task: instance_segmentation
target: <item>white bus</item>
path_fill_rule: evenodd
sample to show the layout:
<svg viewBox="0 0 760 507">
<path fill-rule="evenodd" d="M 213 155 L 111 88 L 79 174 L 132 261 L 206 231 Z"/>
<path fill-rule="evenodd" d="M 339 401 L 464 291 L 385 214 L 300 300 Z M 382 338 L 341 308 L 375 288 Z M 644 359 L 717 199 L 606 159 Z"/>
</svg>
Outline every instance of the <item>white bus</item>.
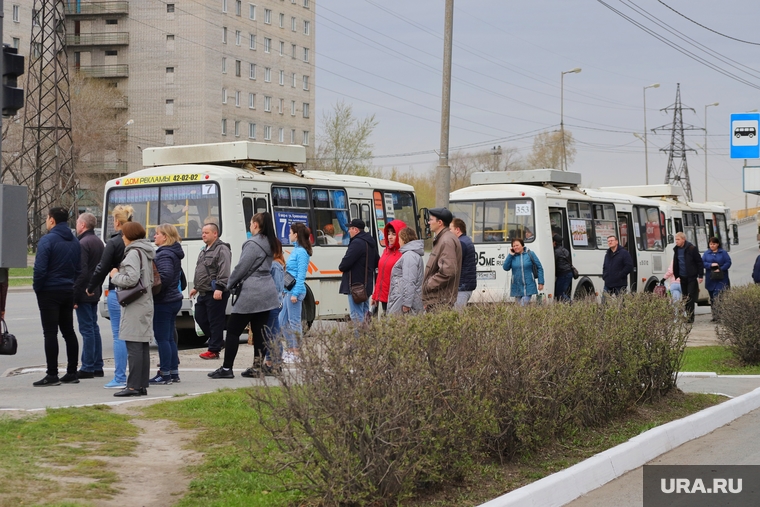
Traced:
<svg viewBox="0 0 760 507">
<path fill-rule="evenodd" d="M 527 171 L 474 173 L 469 187 L 450 193 L 450 209 L 455 216 L 464 220 L 478 255 L 478 286 L 472 298 L 472 302 L 490 302 L 508 299 L 511 277 L 501 266 L 511 247 L 511 239 L 522 238 L 529 249 L 536 253 L 544 267 L 546 283 L 543 292 L 549 299 L 555 298 L 554 289 L 555 272 L 552 240 L 553 234 L 560 234 L 580 275 L 572 284 L 570 295 L 575 298 L 601 294 L 603 290 L 602 267 L 607 248 L 607 236 L 614 235 L 619 238 L 620 245 L 630 253 L 634 264 L 634 271 L 629 277 L 630 291 L 652 291 L 667 269 L 671 255 L 667 251 L 666 217 L 656 201 L 624 194 L 580 188 L 580 174 L 544 169 Z"/>
<path fill-rule="evenodd" d="M 220 226 L 220 239 L 231 245 L 233 266 L 238 260 L 251 218 L 255 213 L 268 211 L 272 214 L 277 235 L 283 244 L 286 258 L 289 254 L 289 225 L 301 221 L 311 229 L 314 248 L 307 276 L 307 295 L 304 301 L 303 319 L 308 326 L 316 319 L 344 319 L 349 313 L 347 296 L 338 294 L 341 276 L 338 266 L 345 253 L 349 241 L 348 224 L 352 218 L 361 218 L 367 225 L 367 231 L 374 235 L 380 247 L 384 245 L 382 234 L 386 221 L 400 219 L 419 233 L 416 199 L 413 186 L 386 180 L 335 174 L 330 172 L 297 170 L 305 161 L 304 147 L 247 142 L 235 142 L 145 149 L 142 164 L 149 167 L 110 181 L 105 186 L 105 208 L 103 214 L 103 239 L 107 240 L 114 231 L 110 213 L 117 204 L 129 204 L 135 209 L 134 220 L 144 225 L 151 241 L 159 224 L 171 223 L 179 230 L 185 255 L 183 266 L 191 288 L 198 255 L 202 247 L 201 230 L 203 223 L 212 220 Z M 194 329 L 190 302 L 186 296 L 177 321 L 177 329 Z"/>
</svg>

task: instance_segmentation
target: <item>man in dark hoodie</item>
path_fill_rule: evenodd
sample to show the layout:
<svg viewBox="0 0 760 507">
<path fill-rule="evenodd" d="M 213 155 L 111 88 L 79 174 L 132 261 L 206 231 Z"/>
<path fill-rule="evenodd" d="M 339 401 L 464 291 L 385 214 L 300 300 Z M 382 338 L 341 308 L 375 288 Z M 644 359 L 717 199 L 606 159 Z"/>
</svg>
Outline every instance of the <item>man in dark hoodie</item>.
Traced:
<svg viewBox="0 0 760 507">
<path fill-rule="evenodd" d="M 76 226 L 81 253 L 81 270 L 74 286 L 74 307 L 76 311 L 82 342 L 81 368 L 78 373 L 78 378 L 85 379 L 103 376 L 102 342 L 98 322 L 98 312 L 97 307 L 102 291 L 100 285 L 94 288 L 95 292 L 90 296 L 85 292 L 90 278 L 90 274 L 94 272 L 99 264 L 105 248 L 104 243 L 94 234 L 94 229 L 97 224 L 96 217 L 90 213 L 84 213 L 79 216 Z"/>
<path fill-rule="evenodd" d="M 363 283 L 368 296 L 373 293 L 375 268 L 377 268 L 379 255 L 376 241 L 369 233 L 365 232 L 365 223 L 360 219 L 353 219 L 350 223 L 348 230 L 351 237 L 346 253 L 339 266 L 342 276 L 339 292 L 348 295 L 349 308 L 352 321 L 359 323 L 363 322 L 369 309 L 369 300 L 359 303 L 355 302 L 351 294 L 351 284 Z"/>
<path fill-rule="evenodd" d="M 68 211 L 60 206 L 50 209 L 46 222 L 48 233 L 39 240 L 33 273 L 33 288 L 36 294 L 42 322 L 47 369 L 46 376 L 32 385 L 41 387 L 61 385 L 61 383 L 78 383 L 77 371 L 78 361 L 78 343 L 73 323 L 74 297 L 74 285 L 80 273 L 80 247 L 79 242 L 67 225 Z M 67 356 L 67 372 L 62 378 L 58 377 L 58 331 L 59 327 L 66 344 Z"/>
</svg>

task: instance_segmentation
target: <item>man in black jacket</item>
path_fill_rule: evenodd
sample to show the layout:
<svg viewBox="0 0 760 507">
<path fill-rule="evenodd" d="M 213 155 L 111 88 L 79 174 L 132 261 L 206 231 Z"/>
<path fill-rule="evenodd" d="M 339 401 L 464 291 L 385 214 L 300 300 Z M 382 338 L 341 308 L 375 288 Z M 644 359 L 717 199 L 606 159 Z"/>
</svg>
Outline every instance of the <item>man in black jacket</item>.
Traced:
<svg viewBox="0 0 760 507">
<path fill-rule="evenodd" d="M 457 236 L 461 245 L 462 257 L 459 286 L 455 308 L 459 309 L 465 307 L 469 301 L 473 292 L 477 287 L 477 255 L 471 239 L 467 236 L 465 223 L 462 219 L 454 218 L 449 227 L 452 232 Z"/>
<path fill-rule="evenodd" d="M 556 278 L 555 285 L 555 299 L 560 302 L 565 302 L 570 301 L 569 295 L 573 278 L 573 267 L 569 251 L 563 245 L 563 238 L 558 234 L 553 234 L 553 241 L 555 264 L 555 274 Z"/>
<path fill-rule="evenodd" d="M 633 270 L 633 265 L 631 257 L 627 250 L 619 246 L 616 236 L 612 235 L 607 238 L 609 248 L 606 253 L 603 265 L 603 272 L 602 277 L 604 281 L 604 293 L 608 293 L 614 295 L 618 295 L 625 292 L 628 282 L 628 276 Z"/>
<path fill-rule="evenodd" d="M 74 285 L 74 307 L 76 311 L 82 343 L 81 367 L 77 374 L 79 379 L 86 379 L 104 376 L 103 370 L 102 343 L 98 323 L 98 312 L 97 307 L 102 291 L 100 286 L 94 287 L 94 293 L 90 296 L 86 291 L 91 273 L 95 272 L 103 254 L 105 247 L 102 241 L 94 234 L 94 229 L 97 224 L 96 217 L 90 213 L 82 213 L 78 219 L 76 225 L 81 254 L 81 272 Z"/>
<path fill-rule="evenodd" d="M 373 236 L 365 231 L 365 223 L 360 219 L 353 219 L 350 223 L 348 230 L 351 237 L 347 250 L 339 266 L 342 276 L 339 292 L 348 295 L 349 308 L 352 321 L 359 323 L 363 322 L 369 309 L 369 300 L 356 304 L 351 294 L 351 284 L 363 283 L 367 295 L 372 295 L 374 286 L 374 274 L 378 264 L 379 256 L 377 244 Z"/>
<path fill-rule="evenodd" d="M 682 231 L 675 234 L 675 242 L 673 262 L 673 274 L 675 279 L 680 278 L 682 291 L 686 299 L 685 307 L 690 324 L 694 322 L 694 307 L 699 295 L 699 283 L 703 282 L 704 274 L 704 266 L 698 250 L 695 246 L 686 240 L 686 236 Z"/>
</svg>

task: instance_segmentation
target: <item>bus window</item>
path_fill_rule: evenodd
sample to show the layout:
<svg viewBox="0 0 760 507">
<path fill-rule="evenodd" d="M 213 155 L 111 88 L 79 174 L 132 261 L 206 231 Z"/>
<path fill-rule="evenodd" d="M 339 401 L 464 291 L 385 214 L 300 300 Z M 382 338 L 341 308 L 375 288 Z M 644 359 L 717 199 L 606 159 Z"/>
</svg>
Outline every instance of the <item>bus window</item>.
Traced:
<svg viewBox="0 0 760 507">
<path fill-rule="evenodd" d="M 109 213 L 119 204 L 130 205 L 135 209 L 133 220 L 144 225 L 149 238 L 152 239 L 157 225 L 167 223 L 174 225 L 183 239 L 200 239 L 202 224 L 212 222 L 218 224 L 221 234 L 222 228 L 220 213 L 219 192 L 217 183 L 204 183 L 202 184 L 183 184 L 114 188 L 108 192 L 106 207 Z M 109 222 L 107 234 L 113 234 L 113 224 Z"/>
<path fill-rule="evenodd" d="M 636 224 L 639 228 L 636 235 L 638 242 L 638 248 L 642 251 L 660 251 L 664 250 L 664 240 L 662 232 L 661 213 L 657 207 L 652 207 L 634 206 L 634 219 Z"/>
<path fill-rule="evenodd" d="M 312 201 L 315 213 L 316 227 L 315 235 L 317 245 L 328 246 L 347 244 L 350 239 L 348 232 L 349 217 L 348 212 L 348 203 L 346 191 L 342 189 L 312 189 Z"/>
<path fill-rule="evenodd" d="M 310 218 L 310 210 L 307 189 L 303 187 L 277 187 L 273 186 L 271 191 L 274 214 L 276 233 L 283 245 L 290 245 L 289 235 L 290 231 L 290 226 L 295 223 L 303 223 L 311 229 Z M 312 239 L 314 234 L 312 229 Z"/>
<path fill-rule="evenodd" d="M 581 202 L 568 202 L 567 209 L 573 248 L 595 248 L 596 242 L 590 204 Z"/>
<path fill-rule="evenodd" d="M 699 251 L 701 251 L 707 248 L 707 230 L 703 213 L 693 213 L 683 212 L 684 232 L 688 241 L 695 245 Z"/>
<path fill-rule="evenodd" d="M 511 199 L 509 200 L 470 202 L 472 201 L 452 202 L 450 208 L 455 217 L 462 219 L 465 223 L 468 233 L 475 243 L 504 243 L 518 238 L 522 239 L 527 243 L 535 240 L 535 229 L 533 205 L 533 201 L 524 199 Z"/>
<path fill-rule="evenodd" d="M 249 197 L 244 197 L 243 201 L 244 223 L 246 227 L 248 227 L 252 218 L 254 214 L 253 209 L 253 200 Z"/>
<path fill-rule="evenodd" d="M 722 246 L 726 251 L 730 251 L 730 244 L 727 225 L 726 226 L 726 221 L 725 214 L 719 213 L 714 214 L 715 230 L 715 235 L 721 240 Z"/>
</svg>

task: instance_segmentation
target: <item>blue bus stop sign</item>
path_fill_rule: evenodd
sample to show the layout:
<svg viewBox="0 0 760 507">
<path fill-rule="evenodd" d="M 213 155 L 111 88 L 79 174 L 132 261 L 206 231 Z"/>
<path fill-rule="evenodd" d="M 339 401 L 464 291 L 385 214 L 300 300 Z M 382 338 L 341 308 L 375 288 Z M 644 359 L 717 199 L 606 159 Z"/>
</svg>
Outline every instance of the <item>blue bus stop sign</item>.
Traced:
<svg viewBox="0 0 760 507">
<path fill-rule="evenodd" d="M 730 154 L 731 158 L 755 159 L 760 158 L 760 139 L 757 134 L 760 130 L 760 113 L 737 113 L 731 114 L 730 125 L 730 137 L 731 141 Z"/>
</svg>

